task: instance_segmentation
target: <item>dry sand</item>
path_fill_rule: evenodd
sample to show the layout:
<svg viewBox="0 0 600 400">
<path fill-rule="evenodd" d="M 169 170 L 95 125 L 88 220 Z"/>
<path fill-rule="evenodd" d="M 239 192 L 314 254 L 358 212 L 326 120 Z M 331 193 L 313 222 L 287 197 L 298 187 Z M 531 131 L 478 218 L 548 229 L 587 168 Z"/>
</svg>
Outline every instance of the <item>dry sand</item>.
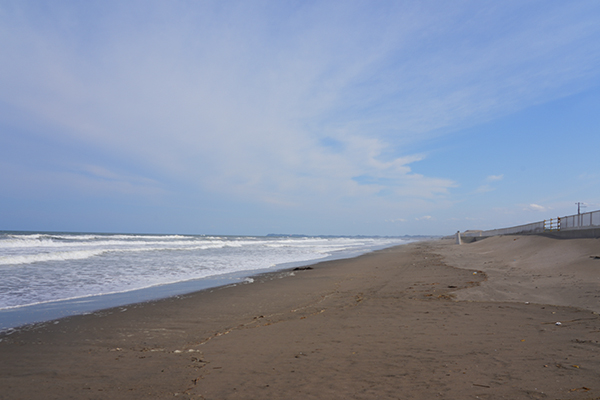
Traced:
<svg viewBox="0 0 600 400">
<path fill-rule="evenodd" d="M 308 270 L 275 273 L 256 277 L 255 282 L 81 316 L 35 326 L 2 338 L 0 345 L 0 399 L 161 399 L 166 398 L 241 399 L 600 399 L 600 320 L 598 312 L 600 259 L 589 258 L 600 254 L 599 241 L 586 239 L 560 240 L 535 237 L 499 237 L 459 246 L 448 240 L 416 243 L 375 252 L 353 259 L 321 263 Z"/>
<path fill-rule="evenodd" d="M 455 293 L 458 300 L 491 301 L 514 301 L 571 306 L 588 309 L 600 313 L 600 239 L 556 239 L 539 236 L 499 236 L 490 238 L 464 246 L 444 246 L 437 253 L 443 254 L 447 263 L 459 268 L 477 268 L 488 274 L 488 281 L 477 288 Z"/>
</svg>

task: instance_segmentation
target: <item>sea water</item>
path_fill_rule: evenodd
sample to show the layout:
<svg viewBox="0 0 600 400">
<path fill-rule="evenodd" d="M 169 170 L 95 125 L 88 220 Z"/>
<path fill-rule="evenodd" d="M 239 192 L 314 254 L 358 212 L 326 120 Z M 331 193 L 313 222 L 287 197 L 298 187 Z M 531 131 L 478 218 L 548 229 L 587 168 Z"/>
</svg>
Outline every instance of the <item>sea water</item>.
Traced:
<svg viewBox="0 0 600 400">
<path fill-rule="evenodd" d="M 248 277 L 252 274 L 312 263 L 327 259 L 353 257 L 373 250 L 408 242 L 399 238 L 315 237 L 276 237 L 106 234 L 22 232 L 0 232 L 0 330 L 34 322 L 45 321 L 70 315 L 191 292 L 211 287 L 252 281 Z"/>
</svg>

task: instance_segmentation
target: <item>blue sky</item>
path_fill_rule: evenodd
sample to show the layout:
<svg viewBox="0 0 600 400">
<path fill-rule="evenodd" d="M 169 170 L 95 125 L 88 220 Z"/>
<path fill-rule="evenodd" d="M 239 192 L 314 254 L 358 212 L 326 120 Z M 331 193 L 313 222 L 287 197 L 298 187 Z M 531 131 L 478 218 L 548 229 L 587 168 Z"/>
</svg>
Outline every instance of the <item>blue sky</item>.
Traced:
<svg viewBox="0 0 600 400">
<path fill-rule="evenodd" d="M 596 1 L 420 1 L 199 1 L 3 1 L 0 7 L 0 229 L 114 232 L 241 234 L 290 233 L 392 235 L 415 234 L 449 234 L 458 230 L 499 228 L 576 213 L 576 202 L 585 202 L 589 211 L 600 208 L 600 3 Z"/>
</svg>

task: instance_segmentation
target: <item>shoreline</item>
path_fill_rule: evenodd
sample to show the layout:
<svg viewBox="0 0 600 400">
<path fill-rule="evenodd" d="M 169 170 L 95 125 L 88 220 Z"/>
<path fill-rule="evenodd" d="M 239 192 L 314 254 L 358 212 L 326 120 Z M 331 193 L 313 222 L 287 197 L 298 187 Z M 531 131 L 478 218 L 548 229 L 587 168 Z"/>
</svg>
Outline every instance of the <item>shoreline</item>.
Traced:
<svg viewBox="0 0 600 400">
<path fill-rule="evenodd" d="M 587 309 L 515 301 L 455 300 L 465 293 L 482 289 L 498 278 L 493 272 L 485 282 L 489 259 L 498 270 L 500 257 L 512 243 L 495 243 L 454 246 L 448 240 L 408 243 L 372 252 L 354 258 L 322 262 L 284 276 L 282 271 L 258 275 L 253 283 L 212 289 L 181 296 L 68 318 L 1 337 L 0 348 L 0 399 L 25 398 L 108 398 L 123 399 L 179 397 L 192 399 L 305 398 L 424 398 L 466 399 L 471 398 L 535 398 L 588 399 L 600 397 L 597 381 L 600 318 Z M 542 250 L 551 250 L 555 242 L 539 245 Z M 578 242 L 569 242 L 566 247 L 578 247 Z"/>
<path fill-rule="evenodd" d="M 245 270 L 215 275 L 183 281 L 170 283 L 122 292 L 107 293 L 69 299 L 55 300 L 34 304 L 0 309 L 0 334 L 12 331 L 28 325 L 46 323 L 77 315 L 84 315 L 110 309 L 128 306 L 141 303 L 180 296 L 217 287 L 243 283 L 255 275 L 267 274 L 273 272 L 283 271 L 297 267 L 306 266 L 334 260 L 351 258 L 382 249 L 381 245 L 374 247 L 365 252 L 358 252 L 354 249 L 341 251 L 321 258 L 308 260 L 286 262 L 269 267 L 251 270 Z M 404 245 L 412 242 L 407 242 L 390 246 Z"/>
</svg>

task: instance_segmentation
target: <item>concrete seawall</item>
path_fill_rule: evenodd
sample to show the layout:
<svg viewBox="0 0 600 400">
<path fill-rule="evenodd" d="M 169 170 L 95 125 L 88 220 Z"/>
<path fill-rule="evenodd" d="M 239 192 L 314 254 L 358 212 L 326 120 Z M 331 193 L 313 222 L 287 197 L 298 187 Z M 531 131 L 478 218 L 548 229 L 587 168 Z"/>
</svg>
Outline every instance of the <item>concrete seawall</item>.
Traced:
<svg viewBox="0 0 600 400">
<path fill-rule="evenodd" d="M 526 232 L 500 235 L 478 236 L 466 236 L 461 233 L 461 239 L 462 243 L 471 243 L 491 237 L 497 236 L 520 235 L 534 235 L 560 239 L 573 239 L 588 238 L 595 239 L 600 238 L 600 228 L 592 228 L 590 229 L 580 229 L 560 231 L 551 231 L 531 233 Z M 447 236 L 446 238 L 455 238 L 455 234 L 451 236 Z"/>
</svg>

